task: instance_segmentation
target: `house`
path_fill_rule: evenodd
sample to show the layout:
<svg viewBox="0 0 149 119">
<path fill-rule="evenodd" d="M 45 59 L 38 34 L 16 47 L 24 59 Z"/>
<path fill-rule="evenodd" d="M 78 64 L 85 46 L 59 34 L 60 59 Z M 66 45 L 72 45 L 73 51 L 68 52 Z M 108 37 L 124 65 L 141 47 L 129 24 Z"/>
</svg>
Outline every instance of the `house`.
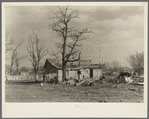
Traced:
<svg viewBox="0 0 149 119">
<path fill-rule="evenodd" d="M 102 65 L 98 64 L 91 64 L 91 61 L 88 61 L 82 60 L 78 62 L 74 65 L 72 64 L 68 64 L 66 70 L 66 79 L 74 78 L 80 80 L 86 78 L 93 78 L 95 80 L 99 80 L 102 75 Z M 45 65 L 44 66 L 45 72 L 49 79 L 56 77 L 58 77 L 58 79 L 61 83 L 62 79 L 62 67 L 60 63 L 53 59 L 46 59 Z"/>
</svg>

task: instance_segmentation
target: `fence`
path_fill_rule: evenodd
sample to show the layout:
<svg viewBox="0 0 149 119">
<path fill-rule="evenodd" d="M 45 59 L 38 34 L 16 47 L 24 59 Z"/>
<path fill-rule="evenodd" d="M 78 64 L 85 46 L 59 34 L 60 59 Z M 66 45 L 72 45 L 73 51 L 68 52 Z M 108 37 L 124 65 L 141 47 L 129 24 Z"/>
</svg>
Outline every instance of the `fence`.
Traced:
<svg viewBox="0 0 149 119">
<path fill-rule="evenodd" d="M 33 81 L 35 77 L 35 75 L 6 75 L 5 78 L 5 80 L 10 81 L 21 81 L 22 80 Z M 54 78 L 55 77 L 57 77 L 57 74 L 55 73 L 51 74 L 46 74 L 46 79 L 47 81 Z M 43 81 L 43 74 L 38 74 L 37 76 L 36 74 L 36 79 L 39 81 Z"/>
<path fill-rule="evenodd" d="M 6 75 L 5 78 L 5 80 L 10 81 L 17 81 L 26 80 L 30 81 L 34 80 L 35 75 L 28 75 L 24 76 L 20 75 Z M 43 76 L 41 75 L 37 75 L 36 78 L 38 81 L 42 81 L 43 80 Z"/>
</svg>

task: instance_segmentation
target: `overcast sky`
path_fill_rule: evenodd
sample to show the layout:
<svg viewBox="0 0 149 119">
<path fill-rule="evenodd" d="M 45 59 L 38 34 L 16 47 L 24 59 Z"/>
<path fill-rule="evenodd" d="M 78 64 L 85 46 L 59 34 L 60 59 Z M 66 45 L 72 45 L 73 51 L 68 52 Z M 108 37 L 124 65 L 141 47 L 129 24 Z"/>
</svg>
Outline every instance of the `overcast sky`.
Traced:
<svg viewBox="0 0 149 119">
<path fill-rule="evenodd" d="M 79 11 L 79 19 L 74 19 L 71 23 L 75 28 L 80 29 L 88 28 L 90 30 L 94 31 L 95 34 L 91 34 L 87 36 L 88 40 L 83 43 L 81 59 L 90 59 L 94 63 L 98 63 L 116 60 L 120 61 L 123 66 L 127 66 L 126 57 L 130 54 L 135 53 L 136 51 L 140 52 L 144 51 L 144 7 L 134 6 L 95 6 L 97 7 L 91 6 L 70 6 L 68 7 Z M 6 31 L 9 31 L 9 38 L 13 38 L 13 40 L 17 43 L 23 40 L 24 44 L 18 49 L 23 55 L 28 54 L 27 49 L 28 42 L 28 38 L 33 30 L 38 32 L 39 38 L 43 40 L 46 44 L 46 48 L 50 51 L 55 50 L 54 45 L 58 38 L 56 34 L 52 30 L 49 26 L 53 22 L 48 18 L 53 16 L 52 11 L 55 12 L 57 9 L 57 7 L 51 6 L 17 6 L 9 7 L 7 6 L 5 10 L 5 25 Z M 25 61 L 22 61 L 22 65 L 27 66 L 31 66 L 30 62 L 27 58 Z M 42 62 L 43 63 L 46 58 L 51 58 L 48 54 Z"/>
</svg>

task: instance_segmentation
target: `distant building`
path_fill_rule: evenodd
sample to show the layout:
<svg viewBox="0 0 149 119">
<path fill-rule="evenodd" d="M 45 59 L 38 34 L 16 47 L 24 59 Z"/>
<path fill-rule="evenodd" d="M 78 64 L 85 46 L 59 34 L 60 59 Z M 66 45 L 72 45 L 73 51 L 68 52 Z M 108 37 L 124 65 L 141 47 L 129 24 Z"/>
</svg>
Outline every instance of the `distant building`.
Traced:
<svg viewBox="0 0 149 119">
<path fill-rule="evenodd" d="M 20 74 L 22 76 L 28 76 L 29 74 L 29 72 L 27 71 L 21 71 Z"/>
</svg>

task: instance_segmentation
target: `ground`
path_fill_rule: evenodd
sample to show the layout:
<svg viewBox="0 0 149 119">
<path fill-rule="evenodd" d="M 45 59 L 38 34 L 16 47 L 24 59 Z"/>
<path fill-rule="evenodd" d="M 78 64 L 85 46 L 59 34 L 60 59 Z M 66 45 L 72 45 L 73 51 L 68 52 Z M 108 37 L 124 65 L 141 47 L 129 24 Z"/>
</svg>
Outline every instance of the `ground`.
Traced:
<svg viewBox="0 0 149 119">
<path fill-rule="evenodd" d="M 20 82 L 8 81 L 10 82 L 6 82 L 5 89 L 6 87 L 5 94 L 5 101 L 8 102 L 102 102 L 106 103 L 115 102 L 143 102 L 143 98 L 144 86 L 142 85 L 118 84 L 99 84 L 99 83 L 93 86 L 77 86 L 79 87 L 73 86 L 64 86 L 49 84 L 48 83 L 43 86 L 40 86 L 40 83 L 22 81 Z"/>
</svg>

